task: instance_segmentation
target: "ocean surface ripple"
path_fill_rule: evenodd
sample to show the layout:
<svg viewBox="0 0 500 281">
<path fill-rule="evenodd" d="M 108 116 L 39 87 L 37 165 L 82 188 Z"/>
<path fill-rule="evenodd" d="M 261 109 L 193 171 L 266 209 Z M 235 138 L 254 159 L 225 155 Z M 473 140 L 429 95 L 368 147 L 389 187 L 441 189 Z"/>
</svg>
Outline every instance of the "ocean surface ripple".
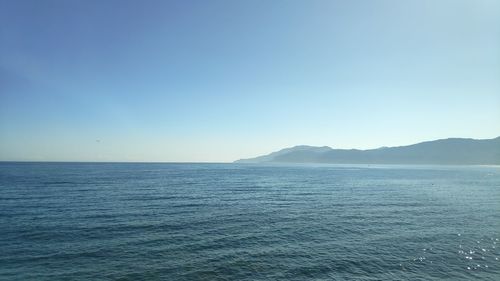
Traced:
<svg viewBox="0 0 500 281">
<path fill-rule="evenodd" d="M 195 164 L 125 163 L 19 163 L 5 162 L 0 164 L 0 280 L 500 280 L 500 167 L 434 166 L 293 165 Z"/>
</svg>

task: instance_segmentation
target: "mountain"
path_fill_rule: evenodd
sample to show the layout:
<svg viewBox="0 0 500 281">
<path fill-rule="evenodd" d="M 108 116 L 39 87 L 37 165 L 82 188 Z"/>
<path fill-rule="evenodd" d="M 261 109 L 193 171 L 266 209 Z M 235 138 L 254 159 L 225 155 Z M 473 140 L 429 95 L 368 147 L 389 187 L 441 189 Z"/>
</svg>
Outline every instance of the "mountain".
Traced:
<svg viewBox="0 0 500 281">
<path fill-rule="evenodd" d="M 301 145 L 285 149 L 262 156 L 246 159 L 241 159 L 234 162 L 237 163 L 324 163 L 347 164 L 435 164 L 458 165 L 500 165 L 500 137 L 492 139 L 485 139 L 481 140 L 460 138 L 451 138 L 424 142 L 406 146 L 392 147 L 384 147 L 376 149 L 363 150 L 353 149 L 333 149 L 327 146 L 319 147 Z"/>
</svg>

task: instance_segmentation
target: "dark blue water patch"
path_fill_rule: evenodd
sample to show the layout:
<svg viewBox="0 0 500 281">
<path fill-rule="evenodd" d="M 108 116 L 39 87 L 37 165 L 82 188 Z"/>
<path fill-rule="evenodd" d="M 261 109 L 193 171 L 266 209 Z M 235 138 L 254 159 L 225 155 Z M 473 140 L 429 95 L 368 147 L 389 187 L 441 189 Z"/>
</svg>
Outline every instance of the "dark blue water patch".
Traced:
<svg viewBox="0 0 500 281">
<path fill-rule="evenodd" d="M 472 280 L 498 280 L 500 272 L 500 167 L 404 166 L 273 165 L 124 163 L 0 163 L 0 279 L 11 280 Z"/>
</svg>

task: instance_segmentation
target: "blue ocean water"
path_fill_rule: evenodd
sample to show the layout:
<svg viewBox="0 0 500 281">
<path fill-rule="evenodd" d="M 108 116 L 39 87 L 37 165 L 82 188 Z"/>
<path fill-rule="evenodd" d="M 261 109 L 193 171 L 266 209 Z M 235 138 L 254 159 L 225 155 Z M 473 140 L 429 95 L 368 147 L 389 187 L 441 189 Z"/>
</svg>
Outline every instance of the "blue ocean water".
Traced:
<svg viewBox="0 0 500 281">
<path fill-rule="evenodd" d="M 0 163 L 0 280 L 500 280 L 500 167 L 302 165 L 266 166 L 227 164 L 162 164 L 22 163 Z"/>
</svg>

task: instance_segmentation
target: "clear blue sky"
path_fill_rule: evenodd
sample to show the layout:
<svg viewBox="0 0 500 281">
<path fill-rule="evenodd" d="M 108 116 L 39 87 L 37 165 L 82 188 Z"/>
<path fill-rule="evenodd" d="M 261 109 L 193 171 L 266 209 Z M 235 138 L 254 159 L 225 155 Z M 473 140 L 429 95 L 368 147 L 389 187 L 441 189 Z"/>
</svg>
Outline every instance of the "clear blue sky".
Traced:
<svg viewBox="0 0 500 281">
<path fill-rule="evenodd" d="M 126 1 L 120 0 L 50 1 L 0 0 L 0 160 L 129 161 L 231 161 L 239 158 L 255 156 L 297 144 L 326 145 L 338 148 L 368 148 L 409 144 L 425 140 L 452 137 L 492 138 L 500 135 L 500 1 L 461 0 L 439 1 L 279 1 Z"/>
</svg>

